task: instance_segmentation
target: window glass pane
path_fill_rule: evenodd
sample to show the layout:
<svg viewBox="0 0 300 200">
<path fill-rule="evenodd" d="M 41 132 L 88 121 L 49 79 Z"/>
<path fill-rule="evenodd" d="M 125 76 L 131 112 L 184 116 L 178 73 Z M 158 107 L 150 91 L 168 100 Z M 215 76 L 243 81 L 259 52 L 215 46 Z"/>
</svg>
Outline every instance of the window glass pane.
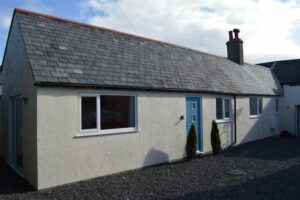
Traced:
<svg viewBox="0 0 300 200">
<path fill-rule="evenodd" d="M 258 106 L 259 104 L 258 110 L 258 114 L 262 114 L 263 103 L 262 98 L 258 98 Z"/>
<path fill-rule="evenodd" d="M 106 129 L 125 128 L 131 127 L 135 127 L 135 97 L 133 96 L 126 96 L 106 95 L 102 95 L 100 101 L 101 110 L 100 108 L 101 116 L 101 128 L 102 130 Z"/>
<path fill-rule="evenodd" d="M 230 118 L 230 99 L 224 99 L 224 105 L 225 109 L 224 107 L 225 111 L 224 110 L 225 113 L 225 118 Z"/>
<path fill-rule="evenodd" d="M 257 98 L 255 97 L 251 97 L 250 100 L 250 115 L 257 115 Z"/>
<path fill-rule="evenodd" d="M 96 97 L 81 97 L 81 123 L 82 129 L 95 129 L 97 128 L 97 124 L 96 120 L 97 116 L 96 105 Z"/>
<path fill-rule="evenodd" d="M 216 118 L 219 119 L 223 119 L 223 114 L 222 113 L 223 111 L 222 98 L 216 98 Z"/>
<path fill-rule="evenodd" d="M 279 100 L 280 99 L 276 98 L 276 112 L 279 112 Z"/>
</svg>

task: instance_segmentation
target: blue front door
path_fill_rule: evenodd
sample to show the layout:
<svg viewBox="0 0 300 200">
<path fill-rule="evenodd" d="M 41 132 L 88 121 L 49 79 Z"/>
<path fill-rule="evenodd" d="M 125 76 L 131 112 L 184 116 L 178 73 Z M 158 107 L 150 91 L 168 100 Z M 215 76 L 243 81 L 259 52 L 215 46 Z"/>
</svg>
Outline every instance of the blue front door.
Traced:
<svg viewBox="0 0 300 200">
<path fill-rule="evenodd" d="M 186 124 L 187 134 L 192 124 L 194 124 L 196 129 L 197 134 L 197 150 L 202 151 L 202 145 L 201 126 L 201 122 L 200 118 L 201 114 L 201 109 L 200 105 L 201 105 L 200 97 L 186 97 Z"/>
</svg>

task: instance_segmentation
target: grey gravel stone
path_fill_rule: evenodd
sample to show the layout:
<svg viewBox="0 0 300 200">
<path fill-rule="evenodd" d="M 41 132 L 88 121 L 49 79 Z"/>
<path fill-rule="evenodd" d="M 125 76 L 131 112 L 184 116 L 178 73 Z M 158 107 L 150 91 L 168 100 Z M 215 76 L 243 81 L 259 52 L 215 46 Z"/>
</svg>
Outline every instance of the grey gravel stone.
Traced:
<svg viewBox="0 0 300 200">
<path fill-rule="evenodd" d="M 231 175 L 237 176 L 246 175 L 246 172 L 242 170 L 236 169 L 230 169 L 232 170 L 228 170 L 226 173 L 226 174 Z"/>
<path fill-rule="evenodd" d="M 60 200 L 77 199 L 252 199 L 299 199 L 300 195 L 299 183 L 300 177 L 300 139 L 293 139 L 271 138 L 238 146 L 231 149 L 218 155 L 210 155 L 191 161 L 184 160 L 174 163 L 156 166 L 93 179 L 44 190 L 36 192 L 21 179 L 12 174 L 7 175 L 6 171 L 10 169 L 4 170 L 3 163 L 0 164 L 0 194 L 0 199 L 56 199 Z M 228 176 L 225 172 L 234 169 L 239 169 L 248 173 L 242 176 Z"/>
</svg>

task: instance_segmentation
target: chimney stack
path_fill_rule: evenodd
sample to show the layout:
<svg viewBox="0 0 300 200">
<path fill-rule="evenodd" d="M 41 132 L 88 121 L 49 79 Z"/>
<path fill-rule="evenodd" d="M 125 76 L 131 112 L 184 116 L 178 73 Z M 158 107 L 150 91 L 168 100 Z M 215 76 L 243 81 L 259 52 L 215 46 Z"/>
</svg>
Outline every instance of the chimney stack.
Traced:
<svg viewBox="0 0 300 200">
<path fill-rule="evenodd" d="M 234 31 L 229 31 L 229 40 L 233 40 L 233 37 L 232 32 Z"/>
<path fill-rule="evenodd" d="M 235 62 L 240 65 L 244 65 L 243 50 L 243 41 L 239 38 L 239 34 L 240 30 L 238 29 L 234 29 L 233 31 L 229 31 L 229 41 L 226 43 L 227 47 L 227 58 L 232 61 Z M 233 36 L 233 32 L 234 34 L 234 39 Z"/>
</svg>

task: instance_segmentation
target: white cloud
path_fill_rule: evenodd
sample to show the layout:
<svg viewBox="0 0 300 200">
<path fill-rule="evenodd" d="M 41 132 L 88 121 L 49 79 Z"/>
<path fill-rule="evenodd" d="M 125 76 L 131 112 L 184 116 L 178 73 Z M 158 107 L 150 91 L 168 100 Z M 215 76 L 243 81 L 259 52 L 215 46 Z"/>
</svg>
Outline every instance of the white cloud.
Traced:
<svg viewBox="0 0 300 200">
<path fill-rule="evenodd" d="M 11 21 L 11 17 L 10 15 L 6 15 L 2 16 L 0 14 L 0 27 L 4 29 L 4 30 L 8 30 L 10 26 Z"/>
<path fill-rule="evenodd" d="M 300 58 L 300 39 L 293 39 L 293 34 L 295 30 L 300 28 L 300 9 L 297 0 L 286 1 L 270 0 L 228 0 L 224 1 L 216 0 L 191 0 L 187 1 L 179 0 L 167 0 L 163 1 L 155 0 L 150 1 L 132 0 L 119 0 L 117 5 L 114 0 L 86 0 L 82 5 L 86 15 L 86 21 L 92 24 L 129 32 L 178 44 L 215 54 L 226 56 L 226 46 L 225 44 L 228 39 L 228 35 L 227 31 L 238 27 L 241 31 L 240 35 L 244 42 L 245 60 L 253 63 L 279 59 Z M 108 13 L 108 16 L 103 17 L 103 12 Z M 130 19 L 129 23 L 123 13 Z"/>
<path fill-rule="evenodd" d="M 0 29 L 5 30 L 3 31 L 8 31 L 8 30 L 10 26 L 12 15 L 11 13 L 4 9 L 0 12 Z"/>
</svg>

